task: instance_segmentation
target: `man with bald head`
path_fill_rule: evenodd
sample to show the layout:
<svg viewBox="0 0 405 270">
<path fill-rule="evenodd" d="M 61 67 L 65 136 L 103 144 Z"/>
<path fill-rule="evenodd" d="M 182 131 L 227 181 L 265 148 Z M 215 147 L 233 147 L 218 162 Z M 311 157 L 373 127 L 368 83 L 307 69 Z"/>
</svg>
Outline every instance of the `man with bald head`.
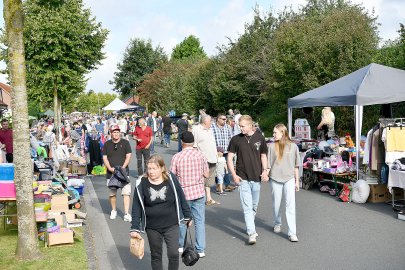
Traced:
<svg viewBox="0 0 405 270">
<path fill-rule="evenodd" d="M 200 124 L 193 126 L 194 143 L 194 147 L 201 151 L 206 158 L 208 162 L 209 170 L 209 177 L 205 180 L 206 200 L 206 205 L 211 205 L 220 204 L 220 203 L 212 199 L 210 189 L 215 183 L 215 177 L 217 158 L 217 150 L 216 143 L 213 131 L 211 127 L 212 123 L 212 118 L 208 115 L 202 115 L 201 118 Z"/>
</svg>

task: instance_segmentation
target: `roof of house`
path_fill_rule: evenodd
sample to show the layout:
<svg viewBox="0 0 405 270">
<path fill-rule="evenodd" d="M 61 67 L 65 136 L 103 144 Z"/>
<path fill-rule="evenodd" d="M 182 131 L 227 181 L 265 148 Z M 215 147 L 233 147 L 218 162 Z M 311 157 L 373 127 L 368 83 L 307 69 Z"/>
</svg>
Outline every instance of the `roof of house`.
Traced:
<svg viewBox="0 0 405 270">
<path fill-rule="evenodd" d="M 0 82 L 0 88 L 1 88 L 6 91 L 6 92 L 11 93 L 11 86 L 8 85 Z"/>
</svg>

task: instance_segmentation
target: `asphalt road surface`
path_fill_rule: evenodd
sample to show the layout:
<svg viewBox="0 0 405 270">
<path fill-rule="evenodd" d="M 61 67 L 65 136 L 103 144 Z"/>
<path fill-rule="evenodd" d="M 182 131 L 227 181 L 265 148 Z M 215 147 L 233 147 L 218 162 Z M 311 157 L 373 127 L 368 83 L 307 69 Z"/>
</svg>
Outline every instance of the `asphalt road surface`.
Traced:
<svg viewBox="0 0 405 270">
<path fill-rule="evenodd" d="M 219 196 L 213 193 L 213 198 L 220 201 L 222 205 L 206 207 L 206 257 L 199 260 L 197 264 L 191 268 L 185 266 L 181 263 L 180 269 L 238 270 L 247 269 L 371 269 L 385 270 L 392 269 L 405 270 L 405 222 L 397 219 L 395 214 L 387 204 L 366 204 L 344 203 L 331 196 L 321 193 L 316 189 L 308 191 L 303 190 L 298 192 L 296 196 L 297 210 L 297 234 L 300 241 L 296 243 L 289 242 L 287 238 L 287 227 L 283 208 L 283 221 L 282 232 L 278 234 L 273 233 L 271 195 L 268 182 L 261 185 L 261 194 L 256 223 L 258 235 L 257 244 L 251 246 L 247 244 L 243 215 L 237 190 L 225 196 Z M 146 241 L 145 256 L 141 261 L 131 255 L 129 251 L 129 232 L 130 224 L 123 221 L 123 203 L 120 195 L 117 200 L 118 216 L 116 220 L 109 220 L 110 209 L 108 194 L 104 177 L 93 177 L 92 181 L 94 189 L 100 204 L 102 212 L 100 216 L 104 217 L 116 246 L 120 258 L 125 269 L 151 269 L 149 248 Z M 172 141 L 171 147 L 167 149 L 159 145 L 154 146 L 157 153 L 163 156 L 168 167 L 172 156 L 176 153 L 177 143 Z M 135 153 L 130 164 L 132 183 L 137 175 Z M 164 258 L 165 270 L 168 259 Z"/>
</svg>

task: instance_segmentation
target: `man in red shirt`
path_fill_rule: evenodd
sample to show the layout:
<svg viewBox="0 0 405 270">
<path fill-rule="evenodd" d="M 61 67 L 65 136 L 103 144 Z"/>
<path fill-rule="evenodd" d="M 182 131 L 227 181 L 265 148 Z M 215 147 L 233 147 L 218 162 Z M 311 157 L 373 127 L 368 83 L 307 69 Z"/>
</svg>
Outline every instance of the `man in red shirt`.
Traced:
<svg viewBox="0 0 405 270">
<path fill-rule="evenodd" d="M 9 123 L 7 119 L 2 119 L 1 124 L 2 128 L 0 130 L 0 141 L 3 145 L 3 151 L 6 151 L 6 159 L 8 163 L 13 163 L 13 134 L 12 129 L 9 129 Z"/>
<path fill-rule="evenodd" d="M 139 126 L 136 127 L 135 130 L 133 134 L 133 138 L 137 141 L 136 150 L 137 163 L 138 171 L 138 176 L 142 175 L 145 171 L 147 167 L 147 162 L 150 156 L 150 146 L 152 142 L 153 134 L 151 127 L 147 126 L 146 122 L 144 118 L 140 118 L 138 121 Z M 142 166 L 142 160 L 144 163 L 144 169 Z"/>
</svg>

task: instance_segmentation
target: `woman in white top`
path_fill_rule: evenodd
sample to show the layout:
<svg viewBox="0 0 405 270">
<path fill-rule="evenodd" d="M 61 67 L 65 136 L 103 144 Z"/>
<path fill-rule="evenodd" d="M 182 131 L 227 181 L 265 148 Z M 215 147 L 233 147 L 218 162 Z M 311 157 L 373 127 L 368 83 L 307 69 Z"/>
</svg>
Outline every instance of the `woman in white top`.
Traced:
<svg viewBox="0 0 405 270">
<path fill-rule="evenodd" d="M 288 225 L 288 237 L 291 242 L 298 242 L 296 231 L 295 197 L 295 192 L 299 190 L 299 172 L 298 168 L 301 164 L 298 147 L 290 138 L 286 126 L 283 124 L 277 124 L 273 131 L 275 142 L 268 147 L 268 161 L 269 175 L 272 192 L 274 226 L 274 233 L 281 233 L 281 219 L 280 206 L 283 195 L 286 206 L 286 218 Z"/>
</svg>

